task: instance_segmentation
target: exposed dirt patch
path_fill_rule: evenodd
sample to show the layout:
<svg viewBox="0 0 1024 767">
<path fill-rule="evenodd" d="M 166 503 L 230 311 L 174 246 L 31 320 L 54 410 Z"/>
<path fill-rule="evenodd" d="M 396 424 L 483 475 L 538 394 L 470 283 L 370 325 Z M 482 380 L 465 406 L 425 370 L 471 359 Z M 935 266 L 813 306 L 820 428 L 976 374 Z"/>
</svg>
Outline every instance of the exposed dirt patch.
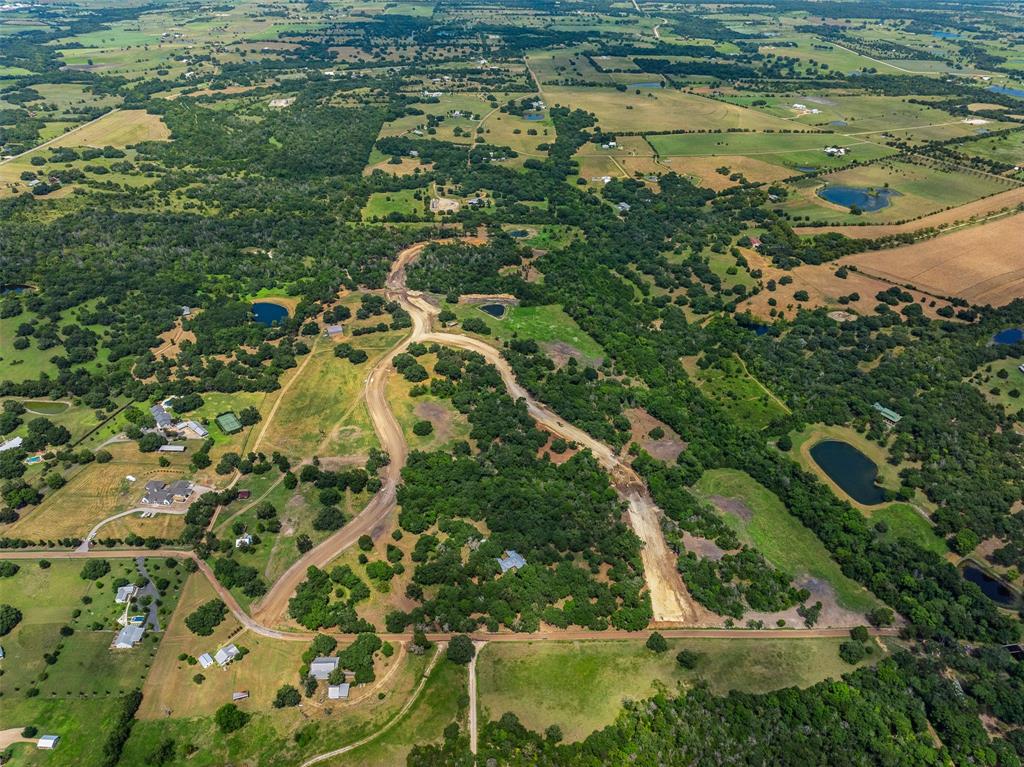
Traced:
<svg viewBox="0 0 1024 767">
<path fill-rule="evenodd" d="M 559 369 L 568 364 L 569 359 L 575 359 L 580 363 L 585 365 L 592 361 L 583 354 L 583 353 L 571 345 L 563 342 L 541 342 L 540 346 Z"/>
<path fill-rule="evenodd" d="M 677 173 L 698 177 L 699 185 L 717 191 L 737 186 L 739 182 L 729 179 L 732 174 L 740 173 L 750 182 L 771 182 L 783 179 L 793 175 L 793 171 L 784 167 L 753 158 L 735 155 L 737 156 L 689 157 L 669 157 L 663 158 L 664 163 Z M 719 173 L 718 168 L 728 168 L 731 172 L 725 176 Z"/>
<path fill-rule="evenodd" d="M 654 458 L 668 462 L 674 462 L 687 447 L 687 443 L 667 425 L 640 408 L 626 409 L 625 414 L 631 425 L 631 442 L 636 442 Z M 656 428 L 661 428 L 664 433 L 663 437 L 656 439 L 649 436 L 651 431 Z"/>
<path fill-rule="evenodd" d="M 707 499 L 724 513 L 730 514 L 746 522 L 752 521 L 753 516 L 753 512 L 745 502 L 737 498 L 728 498 L 723 496 L 711 495 Z"/>
<path fill-rule="evenodd" d="M 320 457 L 320 468 L 330 471 L 336 471 L 354 466 L 363 466 L 368 458 L 365 454 L 356 454 L 354 455 Z"/>
<path fill-rule="evenodd" d="M 428 420 L 433 424 L 435 440 L 441 444 L 450 438 L 452 414 L 450 410 L 440 403 L 434 402 L 419 402 L 414 409 L 414 413 L 421 419 Z"/>
<path fill-rule="evenodd" d="M 684 531 L 682 537 L 683 543 L 687 551 L 694 552 L 700 559 L 708 559 L 714 561 L 720 561 L 726 552 L 713 541 L 705 538 L 695 536 L 688 532 Z"/>
<path fill-rule="evenodd" d="M 561 465 L 571 459 L 579 450 L 571 446 L 561 453 L 557 453 L 551 450 L 551 443 L 556 437 L 553 435 L 549 435 L 548 442 L 538 450 L 538 457 L 542 456 L 546 451 L 551 462 L 557 465 Z"/>
<path fill-rule="evenodd" d="M 194 343 L 196 339 L 195 334 L 191 331 L 184 330 L 179 319 L 171 329 L 160 334 L 161 344 L 154 352 L 154 356 L 158 359 L 175 359 L 180 350 L 181 343 L 186 340 Z"/>
<path fill-rule="evenodd" d="M 807 589 L 811 595 L 805 603 L 811 607 L 819 600 L 822 604 L 822 610 L 815 627 L 822 628 L 843 628 L 864 625 L 865 619 L 863 615 L 839 606 L 832 585 L 827 581 L 805 575 L 795 579 L 794 584 L 799 588 Z M 744 620 L 761 620 L 769 627 L 775 627 L 778 620 L 785 620 L 787 627 L 804 628 L 804 622 L 795 607 L 788 610 L 772 613 L 762 613 L 752 612 L 744 615 Z"/>
</svg>

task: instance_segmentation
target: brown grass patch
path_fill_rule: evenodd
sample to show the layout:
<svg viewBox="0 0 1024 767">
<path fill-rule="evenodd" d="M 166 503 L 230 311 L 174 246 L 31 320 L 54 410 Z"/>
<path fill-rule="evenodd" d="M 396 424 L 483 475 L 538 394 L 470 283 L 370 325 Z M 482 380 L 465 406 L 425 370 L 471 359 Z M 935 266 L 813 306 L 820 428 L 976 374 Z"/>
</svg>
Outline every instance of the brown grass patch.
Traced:
<svg viewBox="0 0 1024 767">
<path fill-rule="evenodd" d="M 672 463 L 687 448 L 687 443 L 667 425 L 640 408 L 630 408 L 623 412 L 631 423 L 631 437 L 630 441 L 638 444 L 652 456 L 656 459 Z M 664 432 L 664 436 L 656 440 L 649 437 L 649 432 L 659 426 Z"/>
<path fill-rule="evenodd" d="M 909 283 L 932 294 L 961 297 L 975 304 L 1005 305 L 1022 294 L 1024 287 L 1024 254 L 1019 245 L 1024 218 L 1017 215 L 895 249 L 863 253 L 843 259 L 843 263 L 854 264 L 863 272 L 900 283 Z"/>
<path fill-rule="evenodd" d="M 121 110 L 110 113 L 95 121 L 61 136 L 52 143 L 50 147 L 66 147 L 89 146 L 101 148 L 107 146 L 123 147 L 150 140 L 157 141 L 170 139 L 170 132 L 159 116 L 149 114 L 143 110 Z"/>
<path fill-rule="evenodd" d="M 742 173 L 750 182 L 772 182 L 792 176 L 794 172 L 784 167 L 753 158 L 738 156 L 723 156 L 705 157 L 666 157 L 663 161 L 676 173 L 698 177 L 698 185 L 718 191 L 737 185 L 728 178 L 733 173 Z M 721 167 L 730 168 L 730 175 L 722 175 L 716 171 Z"/>
<path fill-rule="evenodd" d="M 946 228 L 1024 204 L 1024 187 L 1019 187 L 947 210 L 938 212 L 903 224 L 886 224 L 858 226 L 794 227 L 795 233 L 805 236 L 828 232 L 837 232 L 854 239 L 875 238 L 904 233 L 911 233 L 927 228 Z"/>
</svg>

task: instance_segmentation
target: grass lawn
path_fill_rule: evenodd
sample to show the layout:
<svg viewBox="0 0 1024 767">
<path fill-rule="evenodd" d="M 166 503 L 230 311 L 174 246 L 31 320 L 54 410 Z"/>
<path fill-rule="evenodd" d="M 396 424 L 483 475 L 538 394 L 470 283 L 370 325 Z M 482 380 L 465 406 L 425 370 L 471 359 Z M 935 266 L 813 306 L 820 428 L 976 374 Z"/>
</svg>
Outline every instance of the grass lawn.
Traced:
<svg viewBox="0 0 1024 767">
<path fill-rule="evenodd" d="M 867 612 L 879 603 L 867 590 L 844 575 L 820 540 L 795 517 L 790 514 L 779 498 L 743 472 L 729 469 L 707 470 L 695 486 L 696 493 L 706 498 L 714 496 L 741 500 L 752 513 L 748 521 L 735 514 L 724 514 L 725 521 L 736 531 L 741 540 L 757 548 L 771 564 L 794 577 L 806 574 L 829 582 L 834 588 L 840 606 L 859 612 Z"/>
<path fill-rule="evenodd" d="M 12 604 L 24 613 L 21 623 L 2 640 L 6 656 L 0 678 L 0 729 L 35 724 L 42 732 L 61 736 L 61 763 L 80 765 L 100 764 L 104 739 L 120 695 L 142 685 L 158 651 L 161 634 L 148 633 L 142 644 L 131 651 L 110 651 L 120 609 L 114 602 L 112 581 L 117 577 L 137 578 L 134 559 L 109 559 L 112 570 L 98 582 L 81 580 L 82 561 L 53 560 L 49 569 L 41 569 L 35 560 L 18 560 L 21 569 L 12 577 L 0 580 L 0 603 Z M 166 577 L 170 583 L 159 609 L 161 620 L 166 622 L 174 608 L 184 576 L 183 567 L 168 568 L 163 559 L 151 558 L 145 562 L 153 578 Z M 35 748 L 17 747 L 26 751 L 17 764 L 44 763 Z M 42 654 L 55 652 L 60 647 L 56 663 L 48 666 Z M 71 637 L 62 637 L 58 630 L 65 624 L 75 629 Z M 25 694 L 31 687 L 40 690 L 34 698 Z M 90 629 L 95 622 L 105 625 L 103 631 Z M 89 605 L 82 602 L 84 597 L 92 600 Z"/>
<path fill-rule="evenodd" d="M 459 304 L 445 306 L 454 311 L 460 321 L 469 317 L 483 319 L 493 333 L 485 338 L 501 341 L 515 337 L 531 339 L 543 344 L 568 344 L 592 361 L 604 357 L 604 352 L 598 343 L 587 334 L 557 305 L 551 305 L 509 308 L 503 318 L 497 319 L 482 311 L 478 305 Z"/>
<path fill-rule="evenodd" d="M 567 740 L 578 740 L 615 720 L 624 699 L 640 699 L 664 689 L 670 693 L 703 679 L 717 695 L 730 691 L 763 692 L 792 685 L 807 686 L 852 669 L 838 657 L 839 639 L 669 639 L 669 651 L 659 655 L 648 650 L 642 641 L 490 643 L 480 653 L 477 665 L 480 718 L 496 719 L 509 710 L 517 715 L 526 727 L 541 731 L 551 724 L 559 724 Z M 681 670 L 674 657 L 684 647 L 702 654 L 696 670 Z"/>
<path fill-rule="evenodd" d="M 1020 396 L 1024 388 L 1024 374 L 1019 370 L 1019 366 L 1024 362 L 1021 358 L 1011 357 L 1005 359 L 994 361 L 979 369 L 970 380 L 977 386 L 989 402 L 1003 406 L 1008 413 L 1018 413 L 1024 406 L 1024 397 Z"/>
<path fill-rule="evenodd" d="M 785 415 L 788 411 L 784 404 L 752 376 L 748 373 L 739 357 L 724 360 L 720 366 L 702 369 L 696 365 L 697 357 L 687 357 L 683 362 L 685 369 L 703 392 L 723 406 L 734 420 L 761 430 L 772 421 Z"/>
<path fill-rule="evenodd" d="M 407 189 L 394 192 L 375 192 L 371 194 L 362 212 L 362 221 L 370 221 L 383 218 L 392 213 L 399 213 L 404 215 L 423 216 L 429 212 L 427 206 L 429 200 L 423 189 Z M 419 194 L 421 199 L 416 199 Z"/>
</svg>

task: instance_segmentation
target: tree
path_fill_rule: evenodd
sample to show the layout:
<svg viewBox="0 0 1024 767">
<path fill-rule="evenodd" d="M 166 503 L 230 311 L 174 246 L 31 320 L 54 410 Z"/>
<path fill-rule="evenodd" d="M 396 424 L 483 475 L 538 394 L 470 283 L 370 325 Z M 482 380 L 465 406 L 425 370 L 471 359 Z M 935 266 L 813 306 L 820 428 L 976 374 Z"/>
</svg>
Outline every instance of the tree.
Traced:
<svg viewBox="0 0 1024 767">
<path fill-rule="evenodd" d="M 664 653 L 669 649 L 668 644 L 664 637 L 658 632 L 653 632 L 646 642 L 646 647 L 656 653 Z"/>
<path fill-rule="evenodd" d="M 855 665 L 863 660 L 867 653 L 864 644 L 859 641 L 845 641 L 840 645 L 839 652 L 840 657 L 846 662 L 851 665 Z"/>
<path fill-rule="evenodd" d="M 892 625 L 894 618 L 894 611 L 890 608 L 884 606 L 880 606 L 871 610 L 867 615 L 868 622 L 877 627 L 882 627 Z"/>
<path fill-rule="evenodd" d="M 110 572 L 111 568 L 109 562 L 104 559 L 91 559 L 85 564 L 80 572 L 81 579 L 86 580 L 97 580 Z"/>
<path fill-rule="evenodd" d="M 688 669 L 694 669 L 699 661 L 700 655 L 699 653 L 689 650 L 681 650 L 676 656 L 677 663 L 681 668 Z"/>
<path fill-rule="evenodd" d="M 14 629 L 22 619 L 22 613 L 16 608 L 8 604 L 0 604 L 0 636 L 4 636 Z"/>
<path fill-rule="evenodd" d="M 227 734 L 238 730 L 244 726 L 252 716 L 240 710 L 234 703 L 229 703 L 220 707 L 215 714 L 215 722 L 222 733 Z"/>
<path fill-rule="evenodd" d="M 850 630 L 850 635 L 853 640 L 860 642 L 868 642 L 869 636 L 867 628 L 863 626 L 856 626 Z"/>
<path fill-rule="evenodd" d="M 475 648 L 472 641 L 467 635 L 460 634 L 453 637 L 450 641 L 446 652 L 446 656 L 448 660 L 461 665 L 467 664 L 472 660 L 475 655 Z"/>
<path fill-rule="evenodd" d="M 185 622 L 190 631 L 199 636 L 208 636 L 212 634 L 214 629 L 223 621 L 227 614 L 226 604 L 221 599 L 214 599 L 203 604 L 186 617 Z"/>
<path fill-rule="evenodd" d="M 413 426 L 413 433 L 418 436 L 425 436 L 430 435 L 433 431 L 433 425 L 431 421 L 427 420 L 419 420 Z"/>
<path fill-rule="evenodd" d="M 272 705 L 276 708 L 280 708 L 298 706 L 301 701 L 301 696 L 298 689 L 291 685 L 286 684 L 279 688 Z"/>
</svg>

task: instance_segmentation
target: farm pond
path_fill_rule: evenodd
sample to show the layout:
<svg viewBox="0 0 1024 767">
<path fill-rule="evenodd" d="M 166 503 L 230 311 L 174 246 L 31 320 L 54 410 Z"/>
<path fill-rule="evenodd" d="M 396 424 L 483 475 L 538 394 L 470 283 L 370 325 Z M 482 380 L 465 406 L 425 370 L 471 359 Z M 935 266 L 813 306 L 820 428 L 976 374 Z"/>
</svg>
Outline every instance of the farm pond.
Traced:
<svg viewBox="0 0 1024 767">
<path fill-rule="evenodd" d="M 814 445 L 810 450 L 811 457 L 828 476 L 846 493 L 857 502 L 866 505 L 876 505 L 886 501 L 884 489 L 877 485 L 878 467 L 870 458 L 849 443 L 838 440 L 824 440 Z"/>
<path fill-rule="evenodd" d="M 849 208 L 856 207 L 865 212 L 873 212 L 889 206 L 891 197 L 898 195 L 899 193 L 887 188 L 874 189 L 842 186 L 834 186 L 828 185 L 817 191 L 818 196 L 831 203 Z"/>
<path fill-rule="evenodd" d="M 1000 331 L 993 336 L 992 340 L 994 344 L 1005 345 L 1015 344 L 1024 340 L 1024 329 L 1020 328 L 1009 328 Z"/>
<path fill-rule="evenodd" d="M 283 322 L 289 315 L 287 308 L 278 304 L 267 302 L 256 302 L 252 304 L 252 310 L 254 321 L 259 324 L 266 326 L 270 326 L 274 324 Z"/>
<path fill-rule="evenodd" d="M 1000 580 L 991 576 L 980 568 L 971 564 L 966 564 L 961 571 L 965 580 L 976 584 L 987 597 L 1001 606 L 1008 607 L 1014 607 L 1017 601 L 1017 595 L 1004 583 Z"/>
<path fill-rule="evenodd" d="M 480 306 L 481 310 L 491 316 L 500 319 L 505 316 L 507 307 L 503 304 L 485 304 Z"/>
</svg>

